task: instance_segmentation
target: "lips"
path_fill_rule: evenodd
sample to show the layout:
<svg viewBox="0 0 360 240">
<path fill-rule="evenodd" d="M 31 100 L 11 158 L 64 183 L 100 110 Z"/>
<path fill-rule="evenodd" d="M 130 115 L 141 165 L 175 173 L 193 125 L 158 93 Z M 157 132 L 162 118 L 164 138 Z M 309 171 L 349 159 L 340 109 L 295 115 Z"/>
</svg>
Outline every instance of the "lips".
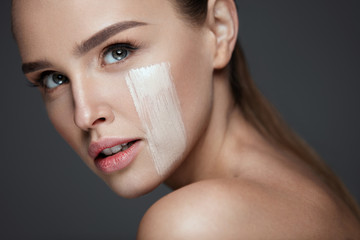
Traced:
<svg viewBox="0 0 360 240">
<path fill-rule="evenodd" d="M 139 139 L 107 139 L 100 141 L 91 143 L 89 147 L 88 152 L 91 158 L 94 159 L 95 164 L 98 169 L 105 173 L 109 173 L 120 170 L 128 166 L 135 158 L 138 152 L 140 141 Z"/>
<path fill-rule="evenodd" d="M 106 157 L 113 155 L 119 152 L 124 151 L 131 147 L 135 142 L 136 141 L 131 141 L 133 142 L 129 142 L 117 145 L 113 147 L 107 148 L 101 151 L 99 155 L 103 157 L 103 158 Z"/>
</svg>

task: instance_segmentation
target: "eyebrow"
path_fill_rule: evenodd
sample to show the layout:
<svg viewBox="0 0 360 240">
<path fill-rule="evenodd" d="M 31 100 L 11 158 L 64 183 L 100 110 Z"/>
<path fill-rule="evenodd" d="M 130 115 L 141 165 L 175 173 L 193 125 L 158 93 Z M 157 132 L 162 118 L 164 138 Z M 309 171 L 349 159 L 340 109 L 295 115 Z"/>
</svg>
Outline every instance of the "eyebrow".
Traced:
<svg viewBox="0 0 360 240">
<path fill-rule="evenodd" d="M 76 46 L 75 49 L 75 54 L 79 56 L 83 55 L 90 51 L 92 49 L 99 45 L 111 37 L 119 33 L 128 29 L 140 26 L 147 25 L 147 24 L 143 22 L 131 21 L 126 21 L 122 22 L 119 22 L 109 26 L 100 31 L 96 33 L 87 40 L 82 42 L 81 44 Z"/>
<path fill-rule="evenodd" d="M 103 29 L 96 33 L 88 39 L 84 41 L 77 45 L 74 49 L 74 55 L 81 56 L 85 54 L 108 39 L 117 34 L 124 31 L 135 27 L 147 25 L 147 24 L 143 22 L 131 21 L 122 21 L 124 22 L 119 22 L 109 26 Z M 50 62 L 42 60 L 43 61 L 38 61 L 26 63 L 22 64 L 22 70 L 24 74 L 40 70 L 40 69 L 52 67 L 52 65 Z"/>
<path fill-rule="evenodd" d="M 46 61 L 38 61 L 34 62 L 31 62 L 22 64 L 22 70 L 24 74 L 26 74 L 32 72 L 37 71 L 44 68 L 48 68 L 52 67 L 52 64 L 50 62 Z"/>
</svg>

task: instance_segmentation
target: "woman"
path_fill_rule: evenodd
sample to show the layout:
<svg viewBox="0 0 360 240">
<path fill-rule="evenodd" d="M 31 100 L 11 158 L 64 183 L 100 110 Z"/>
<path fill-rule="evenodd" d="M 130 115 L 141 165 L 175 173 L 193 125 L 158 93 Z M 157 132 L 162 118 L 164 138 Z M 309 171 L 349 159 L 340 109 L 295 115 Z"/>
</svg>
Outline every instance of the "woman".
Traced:
<svg viewBox="0 0 360 240">
<path fill-rule="evenodd" d="M 143 195 L 163 182 L 172 187 L 175 191 L 156 202 L 146 213 L 140 225 L 138 235 L 139 239 L 300 239 L 360 238 L 358 207 L 339 181 L 307 146 L 285 127 L 274 111 L 253 85 L 246 70 L 246 66 L 237 42 L 237 13 L 233 0 L 186 1 L 162 0 L 141 1 L 131 0 L 102 2 L 98 1 L 28 1 L 14 0 L 13 5 L 13 26 L 23 62 L 23 70 L 30 82 L 40 88 L 50 119 L 58 131 L 93 171 L 121 196 L 131 198 Z"/>
</svg>

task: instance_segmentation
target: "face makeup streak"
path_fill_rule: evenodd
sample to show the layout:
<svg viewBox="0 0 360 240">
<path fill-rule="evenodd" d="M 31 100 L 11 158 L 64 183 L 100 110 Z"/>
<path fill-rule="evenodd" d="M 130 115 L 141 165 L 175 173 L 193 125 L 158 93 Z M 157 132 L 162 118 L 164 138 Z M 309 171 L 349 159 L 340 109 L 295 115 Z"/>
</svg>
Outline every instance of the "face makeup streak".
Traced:
<svg viewBox="0 0 360 240">
<path fill-rule="evenodd" d="M 137 69 L 130 70 L 126 78 L 126 82 L 130 92 L 139 117 L 145 130 L 149 148 L 151 154 L 157 171 L 159 175 L 164 175 L 172 164 L 181 157 L 184 152 L 186 145 L 186 137 L 185 128 L 182 120 L 179 100 L 170 73 L 170 64 L 166 63 L 162 63 Z"/>
</svg>

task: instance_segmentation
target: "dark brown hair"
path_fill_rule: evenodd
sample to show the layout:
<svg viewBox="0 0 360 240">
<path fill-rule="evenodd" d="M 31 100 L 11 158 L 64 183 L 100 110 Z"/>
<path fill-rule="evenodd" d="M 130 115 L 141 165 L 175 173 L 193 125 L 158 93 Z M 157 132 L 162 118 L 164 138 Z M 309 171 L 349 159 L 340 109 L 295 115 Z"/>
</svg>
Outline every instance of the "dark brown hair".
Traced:
<svg viewBox="0 0 360 240">
<path fill-rule="evenodd" d="M 360 210 L 356 202 L 343 184 L 339 179 L 314 151 L 286 125 L 276 110 L 262 94 L 255 85 L 251 78 L 246 62 L 244 54 L 238 41 L 229 64 L 230 75 L 229 80 L 233 97 L 236 103 L 240 108 L 244 116 L 249 123 L 269 141 L 293 153 L 311 167 L 333 191 L 336 194 L 341 198 L 352 211 L 356 217 L 360 220 Z M 192 24 L 201 25 L 206 19 L 208 7 L 208 0 L 171 0 L 184 18 Z"/>
</svg>

